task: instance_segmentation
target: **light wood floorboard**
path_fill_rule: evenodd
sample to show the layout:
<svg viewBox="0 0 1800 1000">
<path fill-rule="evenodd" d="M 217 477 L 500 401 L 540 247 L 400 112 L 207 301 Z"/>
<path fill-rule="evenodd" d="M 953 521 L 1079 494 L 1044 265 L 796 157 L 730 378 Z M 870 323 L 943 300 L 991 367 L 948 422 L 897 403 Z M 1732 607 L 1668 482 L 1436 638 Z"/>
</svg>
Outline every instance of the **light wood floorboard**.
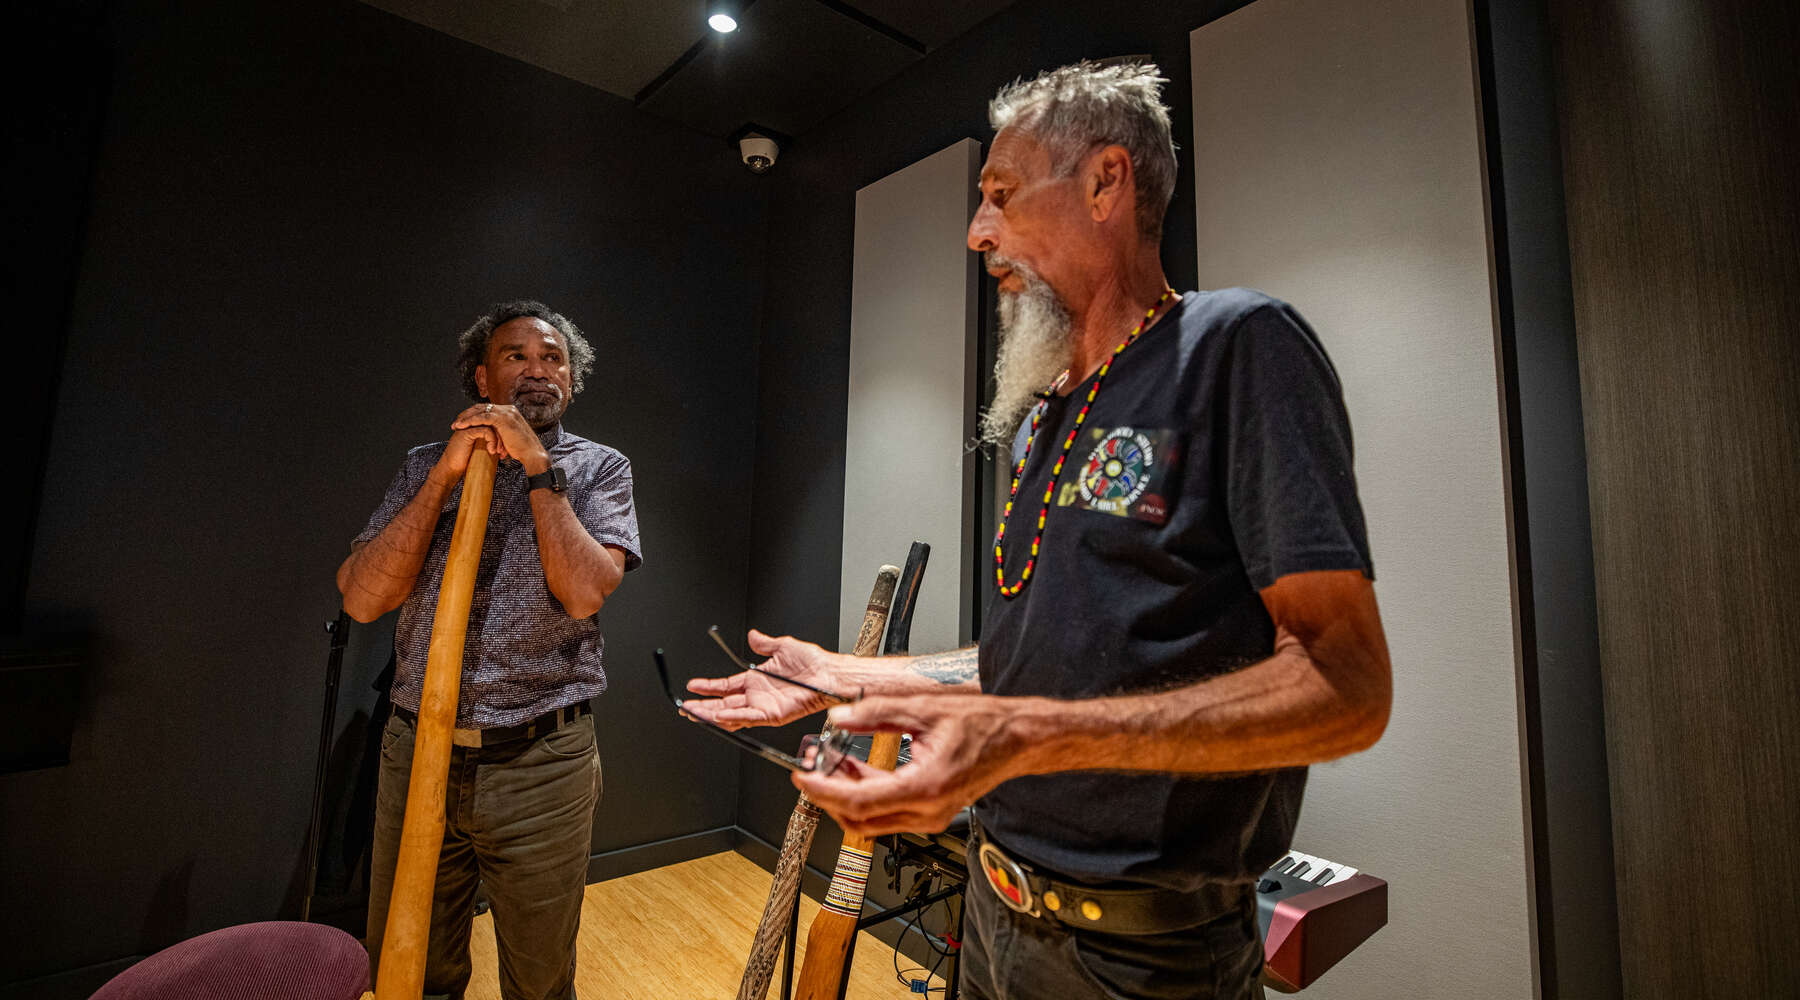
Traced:
<svg viewBox="0 0 1800 1000">
<path fill-rule="evenodd" d="M 586 888 L 578 948 L 576 987 L 583 1000 L 708 1000 L 735 997 L 751 937 L 769 891 L 771 875 L 737 852 L 726 852 L 595 884 Z M 893 976 L 893 949 L 865 931 L 857 943 L 846 1000 L 916 997 Z M 465 1000 L 500 1000 L 492 916 L 485 914 L 475 919 L 471 948 L 474 972 Z M 803 960 L 806 931 L 819 908 L 813 899 L 802 897 L 799 960 Z M 780 970 L 778 965 L 768 995 L 779 998 Z M 901 969 L 916 965 L 902 954 Z M 942 978 L 934 978 L 931 985 L 943 986 Z"/>
</svg>

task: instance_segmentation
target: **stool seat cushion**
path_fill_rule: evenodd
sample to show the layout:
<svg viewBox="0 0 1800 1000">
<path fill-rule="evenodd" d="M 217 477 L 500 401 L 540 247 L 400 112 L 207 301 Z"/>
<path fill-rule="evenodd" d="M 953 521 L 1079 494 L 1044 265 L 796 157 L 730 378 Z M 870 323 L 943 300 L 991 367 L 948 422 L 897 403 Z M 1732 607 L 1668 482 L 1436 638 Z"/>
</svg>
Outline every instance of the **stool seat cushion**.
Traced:
<svg viewBox="0 0 1800 1000">
<path fill-rule="evenodd" d="M 153 954 L 119 974 L 94 994 L 92 1000 L 324 1000 L 358 1000 L 369 987 L 369 959 L 359 940 L 336 928 L 304 922 L 272 921 L 234 926 L 202 934 Z"/>
</svg>

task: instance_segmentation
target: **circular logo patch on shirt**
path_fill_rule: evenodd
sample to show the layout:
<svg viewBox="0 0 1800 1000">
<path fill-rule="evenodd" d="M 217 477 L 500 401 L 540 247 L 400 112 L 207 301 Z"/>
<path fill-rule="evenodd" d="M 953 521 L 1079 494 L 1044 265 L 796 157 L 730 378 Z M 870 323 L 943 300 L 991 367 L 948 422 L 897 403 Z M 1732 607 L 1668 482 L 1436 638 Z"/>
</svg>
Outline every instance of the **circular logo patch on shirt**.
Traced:
<svg viewBox="0 0 1800 1000">
<path fill-rule="evenodd" d="M 1091 451 L 1080 476 L 1080 492 L 1083 500 L 1093 508 L 1115 513 L 1124 511 L 1146 491 L 1155 462 L 1154 450 L 1148 435 L 1130 427 L 1118 427 L 1107 433 Z"/>
</svg>

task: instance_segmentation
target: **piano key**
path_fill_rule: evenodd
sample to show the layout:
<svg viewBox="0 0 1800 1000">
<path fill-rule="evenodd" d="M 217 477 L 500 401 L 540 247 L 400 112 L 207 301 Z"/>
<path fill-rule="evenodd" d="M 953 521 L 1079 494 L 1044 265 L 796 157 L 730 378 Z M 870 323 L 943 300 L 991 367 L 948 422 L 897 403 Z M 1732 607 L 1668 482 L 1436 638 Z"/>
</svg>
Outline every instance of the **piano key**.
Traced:
<svg viewBox="0 0 1800 1000">
<path fill-rule="evenodd" d="M 1308 855 L 1306 859 L 1313 863 L 1315 873 L 1313 877 L 1316 881 L 1323 870 L 1328 869 L 1332 870 L 1331 881 L 1340 882 L 1356 872 L 1354 868 L 1325 858 Z"/>
<path fill-rule="evenodd" d="M 1279 862 L 1269 868 L 1266 875 L 1295 878 L 1302 865 L 1308 866 L 1310 876 L 1300 876 L 1315 884 L 1322 885 L 1327 881 L 1334 884 L 1341 882 L 1358 873 L 1359 869 L 1297 850 L 1289 850 Z"/>
</svg>

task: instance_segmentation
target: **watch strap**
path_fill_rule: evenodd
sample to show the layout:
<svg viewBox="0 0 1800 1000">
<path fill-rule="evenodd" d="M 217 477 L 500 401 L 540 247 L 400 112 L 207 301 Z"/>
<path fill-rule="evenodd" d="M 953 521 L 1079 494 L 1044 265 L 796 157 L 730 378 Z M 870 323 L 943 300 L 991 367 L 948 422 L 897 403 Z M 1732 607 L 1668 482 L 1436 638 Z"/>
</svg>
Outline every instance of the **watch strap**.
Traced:
<svg viewBox="0 0 1800 1000">
<path fill-rule="evenodd" d="M 567 475 L 559 466 L 553 465 L 545 471 L 527 478 L 528 491 L 533 491 L 539 489 L 548 489 L 557 494 L 565 492 L 567 485 Z"/>
</svg>

